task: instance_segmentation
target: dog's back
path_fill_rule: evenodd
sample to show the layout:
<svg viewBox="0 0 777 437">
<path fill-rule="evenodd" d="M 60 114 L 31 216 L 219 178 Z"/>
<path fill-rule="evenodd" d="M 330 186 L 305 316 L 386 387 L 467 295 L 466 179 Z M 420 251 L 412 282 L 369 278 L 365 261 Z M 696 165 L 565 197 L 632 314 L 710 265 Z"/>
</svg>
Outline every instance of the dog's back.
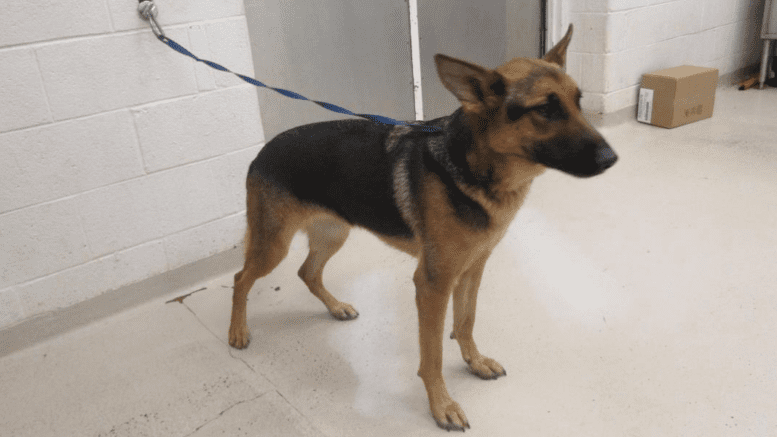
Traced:
<svg viewBox="0 0 777 437">
<path fill-rule="evenodd" d="M 288 192 L 300 201 L 316 205 L 332 211 L 353 225 L 362 226 L 384 235 L 395 237 L 412 237 L 412 232 L 402 218 L 394 200 L 392 174 L 394 158 L 385 149 L 383 145 L 391 127 L 360 120 L 345 120 L 317 123 L 303 126 L 282 133 L 267 144 L 250 166 L 248 180 L 260 178 Z"/>
</svg>

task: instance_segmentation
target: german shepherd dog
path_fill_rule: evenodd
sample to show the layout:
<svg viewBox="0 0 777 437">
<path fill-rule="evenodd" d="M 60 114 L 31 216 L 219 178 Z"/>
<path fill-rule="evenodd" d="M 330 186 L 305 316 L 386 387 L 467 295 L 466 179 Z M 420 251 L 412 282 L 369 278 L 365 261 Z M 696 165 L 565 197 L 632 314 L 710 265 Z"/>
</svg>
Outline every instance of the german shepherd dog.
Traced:
<svg viewBox="0 0 777 437">
<path fill-rule="evenodd" d="M 328 260 L 342 247 L 353 225 L 365 228 L 390 245 L 419 259 L 414 278 L 419 325 L 420 365 L 418 373 L 425 385 L 432 414 L 438 425 L 447 430 L 463 430 L 470 425 L 461 407 L 449 395 L 441 372 L 444 322 L 448 298 L 453 295 L 454 322 L 451 337 L 456 339 L 470 371 L 482 379 L 494 379 L 507 374 L 500 363 L 480 353 L 472 337 L 477 295 L 484 265 L 523 202 L 533 179 L 550 167 L 578 177 L 597 176 L 615 163 L 617 155 L 581 114 L 581 90 L 563 70 L 572 31 L 571 25 L 565 37 L 542 59 L 514 59 L 494 71 L 440 54 L 435 56 L 438 73 L 446 88 L 458 98 L 462 106 L 450 116 L 406 126 L 387 126 L 364 120 L 344 120 L 303 125 L 280 134 L 264 146 L 250 166 L 247 178 L 247 227 L 244 268 L 235 275 L 229 342 L 234 348 L 245 348 L 251 340 L 246 320 L 247 295 L 255 281 L 271 272 L 287 255 L 291 239 L 299 229 L 308 232 L 310 252 L 297 274 L 336 319 L 349 320 L 359 316 L 355 308 L 335 298 L 322 284 L 322 272 Z M 439 128 L 433 132 L 420 129 L 418 125 Z"/>
</svg>

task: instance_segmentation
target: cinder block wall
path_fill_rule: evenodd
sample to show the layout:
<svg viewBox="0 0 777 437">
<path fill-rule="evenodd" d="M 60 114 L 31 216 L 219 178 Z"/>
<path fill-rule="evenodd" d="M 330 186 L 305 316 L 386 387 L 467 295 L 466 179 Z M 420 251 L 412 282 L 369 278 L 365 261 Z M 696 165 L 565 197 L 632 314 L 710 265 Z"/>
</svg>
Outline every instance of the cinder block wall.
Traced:
<svg viewBox="0 0 777 437">
<path fill-rule="evenodd" d="M 580 84 L 584 92 L 584 108 L 602 113 L 610 113 L 636 105 L 642 74 L 659 69 L 688 64 L 718 68 L 722 76 L 758 63 L 761 49 L 760 31 L 763 0 L 589 0 L 564 2 L 567 8 L 567 18 L 576 25 L 576 35 L 570 48 L 568 71 Z"/>
<path fill-rule="evenodd" d="M 0 177 L 0 328 L 47 311 L 56 310 L 238 245 L 244 233 L 244 176 L 263 139 L 256 89 L 231 76 L 216 72 L 177 53 L 155 39 L 146 22 L 137 15 L 137 0 L 82 0 L 78 2 L 44 1 L 6 3 L 0 17 L 0 161 L 4 164 Z M 159 20 L 168 35 L 200 56 L 220 62 L 239 72 L 254 74 L 242 0 L 158 0 Z"/>
</svg>

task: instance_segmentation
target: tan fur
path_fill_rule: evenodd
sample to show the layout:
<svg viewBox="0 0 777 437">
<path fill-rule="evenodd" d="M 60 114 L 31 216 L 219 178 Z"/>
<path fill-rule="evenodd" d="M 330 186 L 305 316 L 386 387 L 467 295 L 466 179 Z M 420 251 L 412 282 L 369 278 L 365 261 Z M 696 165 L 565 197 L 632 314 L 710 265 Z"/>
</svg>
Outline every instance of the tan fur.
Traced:
<svg viewBox="0 0 777 437">
<path fill-rule="evenodd" d="M 463 358 L 472 373 L 484 379 L 495 379 L 507 373 L 497 361 L 481 354 L 472 336 L 478 290 L 485 264 L 495 245 L 500 241 L 528 193 L 532 180 L 545 171 L 545 167 L 529 160 L 527 145 L 558 134 L 559 126 L 550 131 L 530 115 L 516 123 L 505 123 L 504 105 L 499 106 L 499 99 L 487 93 L 482 99 L 476 99 L 466 85 L 472 77 L 486 85 L 500 75 L 510 87 L 522 87 L 520 96 L 528 106 L 540 104 L 551 93 L 556 94 L 572 115 L 564 127 L 571 136 L 590 128 L 580 113 L 578 88 L 562 70 L 570 32 L 543 60 L 515 59 L 493 71 L 447 57 L 436 58 L 442 82 L 462 101 L 462 108 L 472 122 L 474 145 L 466 157 L 468 165 L 475 174 L 489 172 L 494 182 L 488 192 L 476 187 L 459 183 L 459 188 L 486 210 L 490 220 L 485 230 L 465 223 L 456 214 L 448 200 L 445 185 L 432 173 L 425 174 L 421 182 L 420 202 L 412 203 L 405 161 L 398 162 L 394 171 L 394 197 L 404 219 L 416 236 L 411 239 L 377 236 L 386 243 L 418 258 L 418 267 L 414 275 L 419 323 L 420 363 L 418 374 L 424 382 L 432 413 L 439 426 L 448 429 L 465 430 L 469 423 L 462 409 L 449 395 L 442 374 L 442 355 L 444 322 L 448 300 L 453 296 L 454 321 L 451 337 L 458 341 Z M 299 230 L 305 230 L 310 238 L 310 252 L 298 274 L 334 317 L 345 320 L 359 315 L 351 305 L 338 301 L 322 284 L 322 271 L 327 261 L 341 247 L 348 235 L 349 224 L 325 210 L 307 205 L 260 179 L 249 179 L 247 201 L 248 230 L 246 235 L 245 264 L 243 270 L 235 275 L 232 317 L 229 333 L 229 344 L 237 348 L 247 347 L 250 333 L 246 324 L 246 297 L 255 280 L 269 273 L 286 255 L 292 236 Z M 385 147 L 392 150 L 409 127 L 397 127 L 390 134 Z"/>
</svg>

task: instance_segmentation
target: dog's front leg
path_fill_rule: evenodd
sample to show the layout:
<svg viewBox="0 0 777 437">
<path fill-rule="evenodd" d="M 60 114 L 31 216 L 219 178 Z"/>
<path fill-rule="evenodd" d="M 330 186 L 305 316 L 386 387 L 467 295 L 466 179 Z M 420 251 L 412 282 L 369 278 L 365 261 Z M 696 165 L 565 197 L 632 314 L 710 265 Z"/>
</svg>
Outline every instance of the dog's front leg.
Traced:
<svg viewBox="0 0 777 437">
<path fill-rule="evenodd" d="M 463 359 L 469 366 L 470 372 L 483 379 L 496 379 L 507 374 L 505 370 L 496 360 L 482 355 L 479 351 L 473 338 L 473 331 L 475 319 L 477 296 L 484 268 L 488 255 L 479 260 L 466 271 L 456 286 L 453 297 L 454 325 L 451 337 L 456 339 L 460 346 Z"/>
<path fill-rule="evenodd" d="M 456 280 L 455 276 L 437 271 L 431 271 L 422 257 L 414 277 L 416 288 L 416 298 L 419 320 L 420 364 L 418 374 L 424 382 L 428 397 L 432 414 L 435 420 L 440 427 L 447 430 L 463 430 L 470 427 L 463 410 L 449 395 L 442 374 L 442 354 L 445 314 L 448 301 Z"/>
</svg>

